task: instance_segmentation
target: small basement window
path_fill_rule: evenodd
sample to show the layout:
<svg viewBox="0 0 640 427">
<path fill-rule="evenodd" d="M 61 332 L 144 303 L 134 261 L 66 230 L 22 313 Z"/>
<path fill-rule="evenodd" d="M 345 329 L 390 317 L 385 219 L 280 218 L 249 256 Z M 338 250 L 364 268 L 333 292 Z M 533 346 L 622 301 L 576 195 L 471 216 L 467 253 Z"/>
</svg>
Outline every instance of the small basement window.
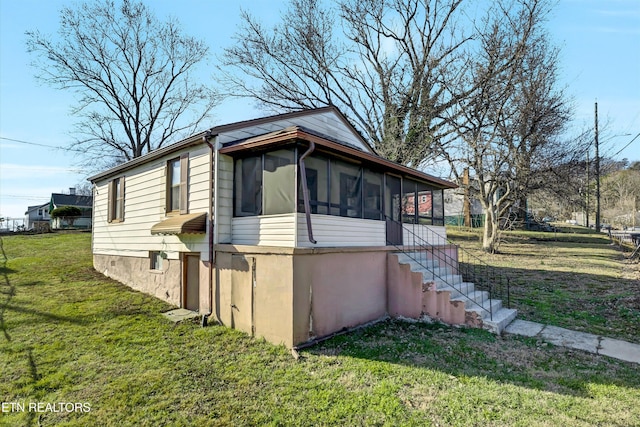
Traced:
<svg viewBox="0 0 640 427">
<path fill-rule="evenodd" d="M 150 252 L 150 269 L 153 270 L 162 271 L 163 261 L 162 253 L 158 251 L 154 251 Z"/>
</svg>

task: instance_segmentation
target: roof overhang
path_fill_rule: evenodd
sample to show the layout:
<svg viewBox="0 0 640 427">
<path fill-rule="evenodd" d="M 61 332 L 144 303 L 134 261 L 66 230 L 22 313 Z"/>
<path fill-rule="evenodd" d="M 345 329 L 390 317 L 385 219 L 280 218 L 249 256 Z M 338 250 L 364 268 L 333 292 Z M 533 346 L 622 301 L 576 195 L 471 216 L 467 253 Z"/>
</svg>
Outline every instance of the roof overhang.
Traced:
<svg viewBox="0 0 640 427">
<path fill-rule="evenodd" d="M 398 174 L 428 182 L 440 188 L 456 188 L 457 184 L 388 160 L 374 154 L 368 153 L 327 139 L 308 132 L 298 127 L 290 127 L 275 132 L 248 139 L 240 143 L 226 146 L 220 149 L 219 153 L 234 156 L 238 156 L 255 151 L 260 151 L 291 143 L 299 140 L 311 142 L 327 151 L 366 163 L 376 165 L 390 172 L 394 172 Z"/>
<path fill-rule="evenodd" d="M 151 235 L 169 235 L 192 234 L 204 234 L 206 231 L 206 213 L 194 213 L 192 214 L 176 215 L 162 221 L 152 226 L 151 231 Z"/>
</svg>

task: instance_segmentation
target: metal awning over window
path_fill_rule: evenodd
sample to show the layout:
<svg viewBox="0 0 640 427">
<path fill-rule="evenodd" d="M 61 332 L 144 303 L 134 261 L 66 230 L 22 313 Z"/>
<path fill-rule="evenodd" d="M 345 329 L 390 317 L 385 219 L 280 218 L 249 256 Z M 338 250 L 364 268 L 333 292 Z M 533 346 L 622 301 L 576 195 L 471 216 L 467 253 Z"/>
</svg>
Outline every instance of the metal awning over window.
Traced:
<svg viewBox="0 0 640 427">
<path fill-rule="evenodd" d="M 166 234 L 176 235 L 183 234 L 202 234 L 206 232 L 206 213 L 195 213 L 191 214 L 187 214 L 171 217 L 152 226 L 151 231 L 151 235 Z"/>
</svg>

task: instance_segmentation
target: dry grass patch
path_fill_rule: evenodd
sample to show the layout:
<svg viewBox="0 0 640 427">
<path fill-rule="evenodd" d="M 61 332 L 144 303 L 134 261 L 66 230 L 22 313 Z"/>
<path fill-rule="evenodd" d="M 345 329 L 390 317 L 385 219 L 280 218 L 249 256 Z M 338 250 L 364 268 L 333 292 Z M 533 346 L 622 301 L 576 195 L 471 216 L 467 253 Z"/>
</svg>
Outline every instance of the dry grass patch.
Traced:
<svg viewBox="0 0 640 427">
<path fill-rule="evenodd" d="M 640 331 L 640 264 L 628 261 L 622 251 L 610 242 L 606 235 L 596 234 L 524 232 L 506 232 L 499 254 L 491 255 L 482 253 L 479 232 L 450 229 L 449 234 L 450 238 L 496 267 L 511 279 L 511 305 L 518 310 L 519 318 L 639 343 Z"/>
</svg>

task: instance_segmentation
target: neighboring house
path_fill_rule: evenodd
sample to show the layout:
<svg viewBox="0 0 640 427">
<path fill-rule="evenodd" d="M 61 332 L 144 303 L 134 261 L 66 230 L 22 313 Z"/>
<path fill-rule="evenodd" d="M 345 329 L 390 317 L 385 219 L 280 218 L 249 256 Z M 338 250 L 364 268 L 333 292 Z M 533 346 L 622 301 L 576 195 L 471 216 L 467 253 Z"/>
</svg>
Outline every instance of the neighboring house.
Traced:
<svg viewBox="0 0 640 427">
<path fill-rule="evenodd" d="M 92 220 L 93 196 L 75 195 L 75 189 L 70 188 L 70 194 L 52 193 L 49 205 L 49 212 L 51 212 L 55 209 L 64 206 L 71 206 L 79 208 L 81 211 L 81 216 L 77 218 L 73 221 L 73 228 L 92 228 Z M 65 220 L 61 218 L 51 218 L 51 229 L 60 229 L 69 228 L 70 224 Z"/>
<path fill-rule="evenodd" d="M 458 188 L 459 189 L 449 189 L 445 190 L 445 216 L 446 224 L 450 225 L 463 226 L 465 225 L 464 198 L 465 197 L 462 189 Z M 484 224 L 485 213 L 481 203 L 477 198 L 472 197 L 469 204 L 471 224 L 472 227 L 482 227 Z"/>
<path fill-rule="evenodd" d="M 334 106 L 218 126 L 93 176 L 95 204 L 94 208 L 92 248 L 95 268 L 106 275 L 177 306 L 195 310 L 223 324 L 289 347 L 387 316 L 420 317 L 429 306 L 433 317 L 445 317 L 454 312 L 454 323 L 483 324 L 476 317 L 465 317 L 465 303 L 441 310 L 451 297 L 436 291 L 433 279 L 426 288 L 422 273 L 414 273 L 393 254 L 409 242 L 409 232 L 423 233 L 424 240 L 434 239 L 435 233 L 445 235 L 443 189 L 456 187 L 452 183 L 380 158 Z M 441 253 L 456 251 L 445 243 Z"/>
<path fill-rule="evenodd" d="M 40 230 L 45 231 L 49 229 L 50 216 L 49 215 L 49 203 L 44 203 L 46 204 L 35 206 L 29 206 L 25 212 L 25 216 L 24 225 L 26 230 Z"/>
</svg>

